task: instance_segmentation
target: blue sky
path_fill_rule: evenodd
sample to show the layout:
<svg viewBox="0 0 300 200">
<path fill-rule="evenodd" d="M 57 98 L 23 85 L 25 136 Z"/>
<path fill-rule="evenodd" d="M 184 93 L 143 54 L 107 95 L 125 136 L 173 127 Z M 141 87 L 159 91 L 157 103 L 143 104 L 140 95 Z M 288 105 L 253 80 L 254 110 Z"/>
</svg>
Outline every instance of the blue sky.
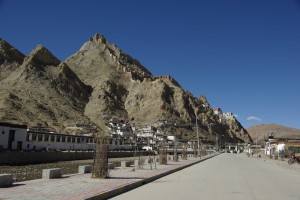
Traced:
<svg viewBox="0 0 300 200">
<path fill-rule="evenodd" d="M 169 74 L 196 97 L 204 94 L 213 107 L 219 107 L 226 112 L 232 112 L 238 115 L 238 119 L 244 127 L 262 123 L 275 123 L 300 129 L 300 77 L 300 0 L 210 0 L 160 1 L 156 0 L 148 1 L 129 0 L 101 1 L 84 0 L 70 1 L 53 0 L 49 1 L 31 0 L 24 1 L 18 0 L 0 0 L 0 37 L 7 41 L 27 55 L 38 44 L 42 44 L 62 61 L 80 49 L 82 44 L 97 32 L 105 35 L 108 40 L 138 60 L 155 75 L 164 75 Z M 246 119 L 252 115 L 251 121 Z"/>
</svg>

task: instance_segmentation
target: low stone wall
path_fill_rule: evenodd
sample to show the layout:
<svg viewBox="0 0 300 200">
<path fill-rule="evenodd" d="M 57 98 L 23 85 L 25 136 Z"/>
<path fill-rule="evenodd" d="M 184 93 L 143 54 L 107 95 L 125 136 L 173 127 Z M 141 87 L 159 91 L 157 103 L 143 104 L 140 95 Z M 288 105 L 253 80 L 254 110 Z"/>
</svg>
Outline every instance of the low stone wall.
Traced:
<svg viewBox="0 0 300 200">
<path fill-rule="evenodd" d="M 0 155 L 0 165 L 22 165 L 29 164 L 48 163 L 60 161 L 84 160 L 93 159 L 94 152 L 25 152 L 11 151 L 9 152 L 1 152 Z M 113 158 L 132 157 L 134 154 L 134 152 L 109 152 L 108 158 Z M 143 155 L 147 155 L 150 153 L 146 152 L 141 152 L 137 154 Z"/>
<path fill-rule="evenodd" d="M 92 159 L 93 157 L 93 152 L 2 152 L 4 153 L 0 153 L 0 164 L 2 165 L 6 164 L 11 165 L 34 164 L 39 163 L 47 163 L 61 161 L 82 160 L 88 159 Z"/>
</svg>

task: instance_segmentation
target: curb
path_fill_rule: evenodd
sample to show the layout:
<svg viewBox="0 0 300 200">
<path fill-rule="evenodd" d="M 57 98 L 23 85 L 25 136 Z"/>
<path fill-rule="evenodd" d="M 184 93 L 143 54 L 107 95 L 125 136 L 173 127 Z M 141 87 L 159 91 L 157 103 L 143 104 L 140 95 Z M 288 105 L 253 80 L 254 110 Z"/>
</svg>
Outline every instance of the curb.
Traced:
<svg viewBox="0 0 300 200">
<path fill-rule="evenodd" d="M 111 198 L 116 196 L 134 189 L 143 185 L 154 181 L 158 179 L 173 173 L 179 171 L 183 169 L 199 163 L 214 157 L 221 154 L 215 154 L 215 155 L 208 157 L 180 167 L 164 172 L 160 174 L 155 175 L 151 177 L 147 178 L 121 186 L 117 188 L 98 194 L 95 195 L 85 199 L 90 200 L 103 200 Z"/>
</svg>

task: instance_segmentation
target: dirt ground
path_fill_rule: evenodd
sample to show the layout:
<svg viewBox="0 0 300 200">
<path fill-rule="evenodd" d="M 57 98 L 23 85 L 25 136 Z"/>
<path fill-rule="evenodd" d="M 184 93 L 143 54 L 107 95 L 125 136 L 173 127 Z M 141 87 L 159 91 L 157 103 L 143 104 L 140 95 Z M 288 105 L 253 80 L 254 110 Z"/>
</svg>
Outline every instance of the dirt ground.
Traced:
<svg viewBox="0 0 300 200">
<path fill-rule="evenodd" d="M 14 175 L 14 179 L 16 182 L 29 180 L 38 179 L 42 178 L 42 171 L 43 169 L 56 168 L 61 168 L 64 175 L 65 174 L 73 174 L 78 173 L 78 167 L 81 165 L 93 165 L 93 160 L 76 160 L 74 161 L 63 161 L 52 163 L 38 164 L 26 165 L 16 166 L 12 166 L 4 165 L 0 166 L 0 174 L 6 174 L 4 173 L 12 174 Z M 128 157 L 126 158 L 110 158 L 109 161 L 114 163 L 116 167 L 120 166 L 121 161 L 124 160 L 133 160 L 136 158 L 132 157 Z M 148 156 L 141 156 L 141 158 L 148 158 Z M 137 156 L 136 159 L 138 159 Z"/>
</svg>

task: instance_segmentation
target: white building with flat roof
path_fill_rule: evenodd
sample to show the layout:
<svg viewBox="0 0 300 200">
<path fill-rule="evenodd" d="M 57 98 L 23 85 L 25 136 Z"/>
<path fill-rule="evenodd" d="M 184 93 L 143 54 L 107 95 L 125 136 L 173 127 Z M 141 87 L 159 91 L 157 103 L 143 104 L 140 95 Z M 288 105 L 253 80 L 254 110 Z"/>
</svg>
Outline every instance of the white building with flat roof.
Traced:
<svg viewBox="0 0 300 200">
<path fill-rule="evenodd" d="M 214 108 L 214 114 L 217 115 L 223 115 L 223 113 L 221 109 L 222 108 Z"/>
<path fill-rule="evenodd" d="M 0 150 L 7 150 L 30 151 L 62 151 L 85 150 L 94 150 L 95 146 L 95 142 L 96 138 L 92 136 L 78 135 L 73 135 L 54 132 L 48 132 L 44 130 L 37 128 L 31 129 L 27 129 L 27 125 L 19 125 L 7 123 L 0 123 Z M 123 141 L 117 138 L 108 138 L 109 150 L 130 150 L 133 148 L 129 145 L 125 145 Z"/>
<path fill-rule="evenodd" d="M 110 121 L 107 126 L 111 132 L 113 134 L 111 135 L 115 135 L 125 138 L 129 138 L 133 137 L 133 131 L 131 125 L 126 123 Z"/>
<path fill-rule="evenodd" d="M 11 150 L 13 149 L 18 150 L 22 150 L 25 146 L 26 145 L 25 143 L 27 135 L 27 126 L 25 125 L 21 125 L 6 123 L 0 123 L 0 149 L 6 149 Z"/>
<path fill-rule="evenodd" d="M 222 114 L 224 115 L 223 116 L 227 119 L 233 119 L 234 115 L 232 112 L 226 112 Z"/>
</svg>

